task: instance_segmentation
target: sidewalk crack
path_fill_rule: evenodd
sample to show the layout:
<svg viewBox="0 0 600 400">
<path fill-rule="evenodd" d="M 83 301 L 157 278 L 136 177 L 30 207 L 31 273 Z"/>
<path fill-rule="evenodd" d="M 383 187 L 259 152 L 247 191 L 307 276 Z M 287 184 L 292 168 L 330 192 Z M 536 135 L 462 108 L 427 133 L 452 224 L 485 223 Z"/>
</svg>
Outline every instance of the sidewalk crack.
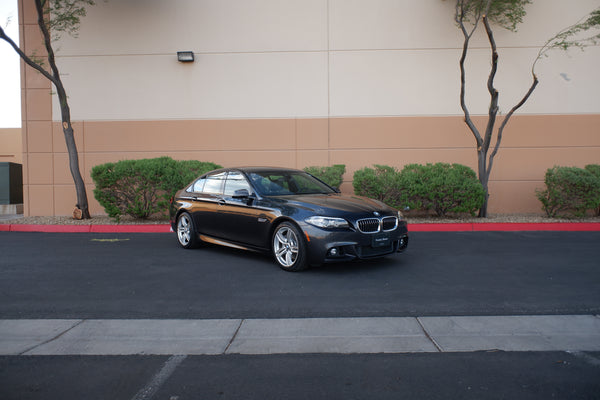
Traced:
<svg viewBox="0 0 600 400">
<path fill-rule="evenodd" d="M 20 356 L 24 355 L 29 352 L 35 349 L 45 345 L 51 342 L 60 338 L 64 335 L 80 325 L 86 321 L 88 320 L 84 319 L 81 319 L 83 320 L 80 320 L 70 327 L 62 332 L 51 338 L 42 342 L 32 346 L 23 351 L 18 354 Z"/>
<path fill-rule="evenodd" d="M 424 326 L 421 320 L 420 321 L 420 317 L 416 317 L 416 319 L 426 337 L 431 341 L 438 351 L 439 352 L 443 352 L 443 349 L 438 344 L 432 336 L 427 331 Z"/>
<path fill-rule="evenodd" d="M 230 347 L 236 338 L 241 327 L 245 320 L 246 319 L 241 319 L 239 324 L 235 332 L 224 350 L 222 354 L 227 354 L 228 351 Z"/>
</svg>

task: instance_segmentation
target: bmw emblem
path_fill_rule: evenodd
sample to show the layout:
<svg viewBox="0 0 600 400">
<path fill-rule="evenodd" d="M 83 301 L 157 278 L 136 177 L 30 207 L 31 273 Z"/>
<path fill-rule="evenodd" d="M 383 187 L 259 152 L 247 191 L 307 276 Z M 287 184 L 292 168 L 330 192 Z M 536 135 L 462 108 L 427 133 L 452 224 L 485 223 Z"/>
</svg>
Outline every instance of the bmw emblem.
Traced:
<svg viewBox="0 0 600 400">
<path fill-rule="evenodd" d="M 372 213 L 377 217 L 381 216 L 380 215 L 380 213 L 379 213 L 375 211 L 375 212 Z"/>
</svg>

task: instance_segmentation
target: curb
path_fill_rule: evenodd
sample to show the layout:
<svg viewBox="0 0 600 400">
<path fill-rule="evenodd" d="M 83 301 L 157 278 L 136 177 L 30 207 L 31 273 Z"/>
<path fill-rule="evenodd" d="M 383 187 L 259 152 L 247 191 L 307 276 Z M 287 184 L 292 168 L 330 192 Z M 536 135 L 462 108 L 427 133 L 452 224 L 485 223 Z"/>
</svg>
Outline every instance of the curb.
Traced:
<svg viewBox="0 0 600 400">
<path fill-rule="evenodd" d="M 480 232 L 501 231 L 506 232 L 529 231 L 549 231 L 582 232 L 600 231 L 600 222 L 584 223 L 568 222 L 566 223 L 417 223 L 409 224 L 409 232 Z M 170 224 L 120 225 L 47 225 L 17 224 L 0 224 L 0 232 L 32 232 L 55 233 L 166 233 L 171 231 Z"/>
<path fill-rule="evenodd" d="M 450 223 L 446 224 L 442 223 L 431 223 L 409 224 L 409 232 L 478 232 L 501 231 L 556 231 L 579 232 L 600 231 L 600 223 L 596 222 L 590 223 L 573 223 L 568 222 L 564 223 Z"/>
<path fill-rule="evenodd" d="M 170 224 L 123 225 L 43 225 L 21 224 L 0 224 L 0 231 L 15 232 L 32 232 L 55 233 L 165 233 L 170 232 Z"/>
</svg>

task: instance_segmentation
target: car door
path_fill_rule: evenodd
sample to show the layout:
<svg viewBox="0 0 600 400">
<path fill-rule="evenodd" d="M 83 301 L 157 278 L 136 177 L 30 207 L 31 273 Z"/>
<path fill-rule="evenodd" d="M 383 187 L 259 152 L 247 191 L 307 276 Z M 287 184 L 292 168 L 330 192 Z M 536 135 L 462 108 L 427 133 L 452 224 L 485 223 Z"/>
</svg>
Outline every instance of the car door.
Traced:
<svg viewBox="0 0 600 400">
<path fill-rule="evenodd" d="M 253 190 L 243 174 L 238 171 L 230 171 L 225 182 L 224 191 L 223 195 L 217 206 L 217 212 L 224 235 L 223 238 L 240 243 L 247 244 L 258 247 L 267 247 L 269 242 L 268 236 L 269 228 L 269 210 L 257 206 L 257 204 Z M 246 190 L 250 197 L 239 197 L 240 191 Z"/>
<path fill-rule="evenodd" d="M 198 233 L 211 236 L 219 235 L 220 233 L 217 215 L 218 202 L 222 199 L 222 191 L 226 176 L 226 172 L 218 172 L 199 179 L 192 185 L 192 204 L 191 213 L 194 220 L 195 226 Z"/>
</svg>

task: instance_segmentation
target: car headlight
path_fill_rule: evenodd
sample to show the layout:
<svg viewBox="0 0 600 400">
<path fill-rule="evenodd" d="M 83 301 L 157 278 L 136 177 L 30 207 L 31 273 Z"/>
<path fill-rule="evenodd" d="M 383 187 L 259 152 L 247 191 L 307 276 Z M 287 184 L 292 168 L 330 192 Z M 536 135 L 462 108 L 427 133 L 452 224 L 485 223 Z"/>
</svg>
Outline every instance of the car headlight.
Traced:
<svg viewBox="0 0 600 400">
<path fill-rule="evenodd" d="M 404 217 L 401 211 L 398 211 L 397 214 L 398 220 L 400 221 L 404 219 Z"/>
<path fill-rule="evenodd" d="M 320 228 L 348 228 L 349 226 L 348 222 L 342 218 L 329 217 L 319 216 L 314 216 L 306 219 L 305 221 L 310 224 L 316 226 Z"/>
</svg>

